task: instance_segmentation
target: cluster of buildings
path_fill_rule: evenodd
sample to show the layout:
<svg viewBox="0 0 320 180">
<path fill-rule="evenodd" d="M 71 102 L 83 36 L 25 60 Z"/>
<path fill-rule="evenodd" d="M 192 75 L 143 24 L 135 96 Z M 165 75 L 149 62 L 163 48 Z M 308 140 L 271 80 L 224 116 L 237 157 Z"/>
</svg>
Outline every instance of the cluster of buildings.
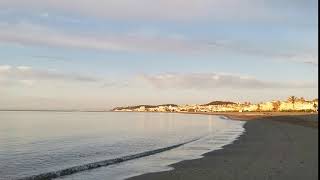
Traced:
<svg viewBox="0 0 320 180">
<path fill-rule="evenodd" d="M 113 111 L 123 111 L 132 112 L 130 111 L 139 112 L 288 112 L 292 111 L 313 112 L 318 112 L 318 99 L 310 100 L 306 100 L 303 98 L 298 98 L 293 96 L 289 96 L 288 100 L 282 101 L 277 100 L 268 102 L 263 102 L 255 104 L 251 104 L 250 102 L 240 103 L 229 102 L 223 101 L 214 101 L 207 104 L 197 105 L 199 104 L 191 105 L 178 105 L 172 104 L 151 106 L 149 105 L 144 105 L 124 107 L 118 107 L 113 109 Z"/>
</svg>

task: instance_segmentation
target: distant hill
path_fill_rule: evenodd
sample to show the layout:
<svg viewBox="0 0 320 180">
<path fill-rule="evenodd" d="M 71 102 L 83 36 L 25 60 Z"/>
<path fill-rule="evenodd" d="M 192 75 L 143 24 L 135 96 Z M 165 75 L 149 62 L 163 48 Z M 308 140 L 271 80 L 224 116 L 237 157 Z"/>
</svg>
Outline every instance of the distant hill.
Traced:
<svg viewBox="0 0 320 180">
<path fill-rule="evenodd" d="M 158 106 L 148 105 L 135 105 L 137 106 L 132 106 L 120 107 L 116 107 L 113 109 L 111 110 L 115 111 L 114 110 L 129 109 L 131 110 L 139 108 L 143 106 L 145 106 L 147 108 L 154 108 Z"/>
<path fill-rule="evenodd" d="M 202 104 L 205 106 L 212 105 L 229 105 L 236 104 L 236 103 L 228 101 L 213 101 L 206 104 Z"/>
<path fill-rule="evenodd" d="M 173 104 L 163 104 L 159 105 L 138 105 L 134 106 L 120 107 L 116 107 L 113 109 L 111 110 L 113 111 L 117 110 L 128 109 L 133 110 L 139 108 L 143 106 L 146 108 L 155 108 L 161 106 L 169 106 L 176 107 L 179 105 Z"/>
<path fill-rule="evenodd" d="M 178 105 L 174 104 L 164 104 L 160 105 L 156 105 L 159 107 L 160 106 L 167 106 L 178 107 Z"/>
</svg>

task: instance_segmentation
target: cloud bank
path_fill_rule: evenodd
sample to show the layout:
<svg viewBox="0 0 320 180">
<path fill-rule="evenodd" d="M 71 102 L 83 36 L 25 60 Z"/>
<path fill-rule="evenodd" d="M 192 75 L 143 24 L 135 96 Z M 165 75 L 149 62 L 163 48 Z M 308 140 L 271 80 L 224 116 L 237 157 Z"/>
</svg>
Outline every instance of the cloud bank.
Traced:
<svg viewBox="0 0 320 180">
<path fill-rule="evenodd" d="M 191 54 L 208 54 L 223 51 L 235 53 L 241 53 L 246 55 L 257 56 L 274 59 L 308 64 L 317 65 L 318 61 L 318 55 L 314 53 L 308 54 L 305 53 L 301 54 L 293 54 L 285 53 L 281 54 L 274 52 L 270 52 L 244 44 L 234 42 L 194 40 L 188 39 L 178 35 L 161 36 L 157 34 L 153 35 L 141 33 L 113 34 L 107 33 L 103 35 L 91 35 L 63 32 L 43 26 L 24 22 L 15 24 L 5 23 L 0 23 L 0 42 L 22 44 L 20 45 L 48 46 L 53 47 L 72 48 L 104 51 L 127 52 L 154 52 L 158 53 Z"/>
<path fill-rule="evenodd" d="M 26 85 L 31 86 L 35 84 L 36 82 L 41 81 L 62 81 L 69 82 L 73 81 L 76 82 L 98 82 L 100 79 L 93 77 L 85 76 L 77 74 L 73 74 L 61 73 L 51 70 L 43 70 L 33 69 L 32 67 L 26 66 L 16 66 L 4 65 L 0 65 L 0 84 L 11 85 Z"/>
<path fill-rule="evenodd" d="M 316 84 L 311 82 L 303 82 L 299 83 L 293 82 L 276 82 L 260 80 L 256 79 L 252 77 L 236 75 L 229 74 L 209 73 L 194 73 L 186 74 L 168 73 L 163 74 L 153 75 L 144 75 L 140 76 L 141 79 L 147 82 L 153 86 L 157 88 L 166 89 L 174 88 L 175 89 L 201 89 L 208 90 L 206 89 L 227 88 L 232 88 L 255 89 L 262 89 L 269 88 L 273 89 L 286 88 L 316 88 Z"/>
<path fill-rule="evenodd" d="M 283 19 L 289 19 L 290 17 L 278 15 L 288 10 L 296 10 L 297 7 L 316 7 L 317 1 L 313 0 L 303 1 L 303 3 L 298 0 L 282 0 L 281 2 L 273 0 L 266 1 L 264 0 L 187 0 L 141 0 L 137 1 L 129 0 L 44 0 L 30 0 L 26 1 L 16 0 L 0 0 L 0 7 L 3 9 L 15 9 L 27 11 L 42 11 L 45 16 L 47 16 L 47 11 L 54 11 L 85 16 L 89 16 L 108 19 L 127 20 L 165 20 L 184 21 L 210 19 L 222 20 L 231 19 L 240 19 L 246 21 L 250 19 L 264 19 L 276 21 Z M 272 7 L 277 7 L 277 9 L 272 9 Z"/>
<path fill-rule="evenodd" d="M 90 49 L 106 51 L 124 51 L 129 52 L 133 51 L 162 52 L 178 52 L 197 51 L 202 48 L 208 49 L 208 45 L 201 42 L 193 42 L 185 40 L 181 38 L 167 37 L 154 37 L 137 35 L 125 34 L 89 35 L 79 35 L 61 32 L 41 26 L 27 23 L 10 24 L 0 23 L 0 42 L 18 43 L 24 45 L 40 45 L 61 47 Z"/>
</svg>

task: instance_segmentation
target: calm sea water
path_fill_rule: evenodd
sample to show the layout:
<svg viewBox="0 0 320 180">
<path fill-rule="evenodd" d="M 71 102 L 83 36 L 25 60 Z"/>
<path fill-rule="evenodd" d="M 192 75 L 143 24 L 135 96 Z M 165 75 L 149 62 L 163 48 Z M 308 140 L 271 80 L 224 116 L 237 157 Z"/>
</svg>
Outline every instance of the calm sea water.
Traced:
<svg viewBox="0 0 320 180">
<path fill-rule="evenodd" d="M 65 176 L 59 179 L 97 179 L 118 180 L 137 175 L 150 172 L 169 170 L 172 169 L 168 165 L 182 160 L 198 158 L 204 153 L 212 150 L 219 149 L 235 140 L 244 131 L 243 126 L 244 122 L 232 121 L 216 116 L 156 113 L 146 113 L 80 112 L 0 112 L 0 179 L 15 179 L 63 169 L 75 166 L 139 153 L 166 147 L 196 139 L 195 141 L 171 150 L 157 154 L 109 166 Z"/>
</svg>

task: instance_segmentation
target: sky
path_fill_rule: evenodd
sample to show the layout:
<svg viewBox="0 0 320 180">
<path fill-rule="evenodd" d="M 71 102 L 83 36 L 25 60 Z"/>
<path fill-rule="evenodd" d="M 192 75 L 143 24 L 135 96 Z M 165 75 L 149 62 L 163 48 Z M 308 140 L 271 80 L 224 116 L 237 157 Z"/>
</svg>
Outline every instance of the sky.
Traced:
<svg viewBox="0 0 320 180">
<path fill-rule="evenodd" d="M 114 107 L 141 104 L 160 104 L 169 103 L 186 104 L 205 103 L 215 100 L 225 100 L 239 102 L 247 101 L 258 102 L 276 99 L 286 99 L 289 95 L 302 96 L 311 99 L 318 98 L 318 0 L 312 0 L 67 0 L 0 0 L 0 109 L 65 109 L 102 110 Z"/>
</svg>

